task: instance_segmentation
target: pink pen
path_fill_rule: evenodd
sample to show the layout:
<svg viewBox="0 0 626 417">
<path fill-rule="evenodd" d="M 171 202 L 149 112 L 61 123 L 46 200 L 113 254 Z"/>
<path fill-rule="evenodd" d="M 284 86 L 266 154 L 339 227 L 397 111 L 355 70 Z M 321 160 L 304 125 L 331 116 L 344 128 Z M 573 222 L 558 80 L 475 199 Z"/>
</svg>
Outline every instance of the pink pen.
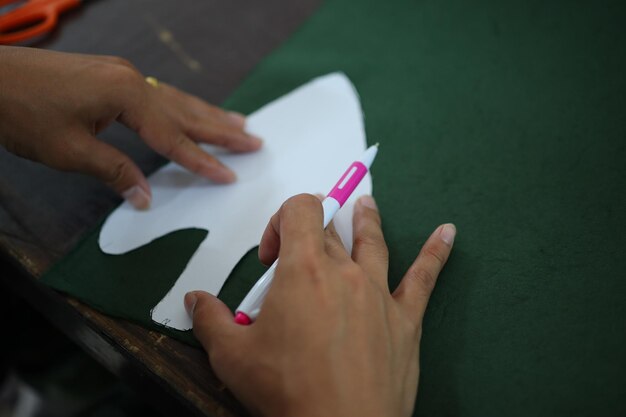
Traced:
<svg viewBox="0 0 626 417">
<path fill-rule="evenodd" d="M 376 156 L 378 149 L 378 144 L 368 148 L 361 159 L 352 163 L 329 193 L 322 203 L 324 216 L 323 226 L 325 229 L 336 213 L 345 203 L 367 173 Z M 257 318 L 264 300 L 272 282 L 278 261 L 278 258 L 255 284 L 236 310 L 235 318 L 235 322 L 242 325 L 247 325 L 253 322 Z"/>
</svg>

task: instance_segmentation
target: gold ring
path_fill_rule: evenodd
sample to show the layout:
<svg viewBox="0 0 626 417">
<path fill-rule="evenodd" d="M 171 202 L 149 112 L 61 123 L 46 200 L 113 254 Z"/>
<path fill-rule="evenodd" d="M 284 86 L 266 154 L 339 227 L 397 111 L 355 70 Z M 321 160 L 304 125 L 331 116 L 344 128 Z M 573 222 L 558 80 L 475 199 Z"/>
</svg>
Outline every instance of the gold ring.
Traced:
<svg viewBox="0 0 626 417">
<path fill-rule="evenodd" d="M 156 88 L 160 87 L 159 86 L 159 82 L 155 77 L 149 76 L 145 78 L 145 79 L 147 83 Z"/>
</svg>

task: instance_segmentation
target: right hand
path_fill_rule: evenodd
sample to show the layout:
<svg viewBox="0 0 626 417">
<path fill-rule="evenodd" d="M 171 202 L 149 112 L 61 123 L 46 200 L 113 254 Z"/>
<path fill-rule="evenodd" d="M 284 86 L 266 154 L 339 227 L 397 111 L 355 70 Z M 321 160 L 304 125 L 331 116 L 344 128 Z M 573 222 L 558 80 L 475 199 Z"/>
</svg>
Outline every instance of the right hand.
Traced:
<svg viewBox="0 0 626 417">
<path fill-rule="evenodd" d="M 284 416 L 360 416 L 409 416 L 412 412 L 417 391 L 419 371 L 419 346 L 425 309 L 436 280 L 450 253 L 456 230 L 452 223 L 439 226 L 429 238 L 397 289 L 391 295 L 387 284 L 388 256 L 377 208 L 371 197 L 362 197 L 355 206 L 354 223 L 354 244 L 351 257 L 345 250 L 333 227 L 323 230 L 323 215 L 320 201 L 312 195 L 300 195 L 288 200 L 272 218 L 264 234 L 259 251 L 260 259 L 268 265 L 281 255 L 274 280 L 257 321 L 247 327 L 234 324 L 232 313 L 221 301 L 205 292 L 195 291 L 186 295 L 185 304 L 193 318 L 193 331 L 206 350 L 215 373 L 233 393 L 254 415 L 275 417 Z"/>
</svg>

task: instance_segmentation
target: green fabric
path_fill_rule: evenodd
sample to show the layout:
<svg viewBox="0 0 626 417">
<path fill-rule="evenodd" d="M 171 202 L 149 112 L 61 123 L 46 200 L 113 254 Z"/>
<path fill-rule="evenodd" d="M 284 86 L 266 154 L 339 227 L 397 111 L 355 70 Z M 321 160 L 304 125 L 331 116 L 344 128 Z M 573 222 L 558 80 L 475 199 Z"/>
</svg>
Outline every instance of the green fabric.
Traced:
<svg viewBox="0 0 626 417">
<path fill-rule="evenodd" d="M 458 226 L 457 244 L 428 306 L 422 342 L 422 371 L 415 415 L 511 416 L 546 415 L 626 415 L 626 325 L 626 184 L 626 3 L 618 1 L 426 1 L 330 0 L 300 31 L 261 64 L 225 105 L 247 113 L 314 77 L 340 69 L 353 80 L 361 97 L 369 143 L 381 142 L 380 153 L 373 167 L 374 194 L 380 206 L 391 255 L 390 282 L 394 288 L 431 231 L 440 223 L 451 221 Z M 96 252 L 94 234 L 45 277 L 45 281 L 106 311 L 148 325 L 147 307 L 163 295 L 202 237 L 199 231 L 180 231 L 118 260 Z M 233 308 L 261 271 L 253 250 L 240 264 L 220 296 Z"/>
<path fill-rule="evenodd" d="M 188 229 L 171 233 L 154 241 L 150 244 L 134 250 L 122 256 L 104 254 L 99 248 L 98 241 L 100 226 L 79 244 L 70 255 L 56 265 L 43 277 L 43 281 L 59 290 L 73 295 L 97 309 L 113 316 L 127 318 L 157 330 L 165 329 L 150 320 L 150 311 L 170 289 L 199 245 L 207 235 L 206 230 Z M 180 332 L 168 328 L 168 334 L 180 338 L 188 343 L 197 344 L 190 332 Z"/>
</svg>

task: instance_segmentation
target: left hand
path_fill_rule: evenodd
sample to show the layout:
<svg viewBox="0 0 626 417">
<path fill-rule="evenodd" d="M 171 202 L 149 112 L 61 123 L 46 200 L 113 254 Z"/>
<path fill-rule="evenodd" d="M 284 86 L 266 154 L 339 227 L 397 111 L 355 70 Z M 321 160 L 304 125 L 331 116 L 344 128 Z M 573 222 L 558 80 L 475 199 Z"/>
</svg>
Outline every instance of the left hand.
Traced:
<svg viewBox="0 0 626 417">
<path fill-rule="evenodd" d="M 197 174 L 221 183 L 228 183 L 235 180 L 235 174 L 215 157 L 203 151 L 196 142 L 215 144 L 235 152 L 249 152 L 260 148 L 261 140 L 244 132 L 245 118 L 239 114 L 227 112 L 164 83 L 155 87 L 147 83 L 143 75 L 128 61 L 117 57 L 70 54 L 30 48 L 0 46 L 0 144 L 15 154 L 61 170 L 75 171 L 95 176 L 126 198 L 137 208 L 145 208 L 150 205 L 151 191 L 145 176 L 131 159 L 117 149 L 97 139 L 96 134 L 116 120 L 133 129 L 155 151 Z"/>
</svg>

